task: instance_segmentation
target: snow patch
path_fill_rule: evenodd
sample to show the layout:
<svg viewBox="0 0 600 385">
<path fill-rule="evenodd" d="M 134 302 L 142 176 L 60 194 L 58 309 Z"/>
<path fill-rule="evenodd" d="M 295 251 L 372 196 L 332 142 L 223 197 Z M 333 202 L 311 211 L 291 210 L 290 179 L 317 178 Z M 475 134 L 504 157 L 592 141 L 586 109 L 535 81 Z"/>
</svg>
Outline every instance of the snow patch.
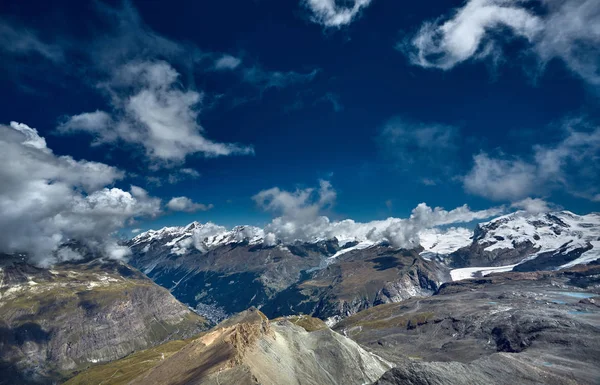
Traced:
<svg viewBox="0 0 600 385">
<path fill-rule="evenodd" d="M 481 276 L 485 276 L 495 272 L 507 272 L 512 270 L 517 264 L 511 265 L 496 267 L 473 267 L 467 268 L 453 269 L 450 273 L 453 281 L 457 281 L 467 279 L 474 278 L 477 273 L 481 273 Z"/>
</svg>

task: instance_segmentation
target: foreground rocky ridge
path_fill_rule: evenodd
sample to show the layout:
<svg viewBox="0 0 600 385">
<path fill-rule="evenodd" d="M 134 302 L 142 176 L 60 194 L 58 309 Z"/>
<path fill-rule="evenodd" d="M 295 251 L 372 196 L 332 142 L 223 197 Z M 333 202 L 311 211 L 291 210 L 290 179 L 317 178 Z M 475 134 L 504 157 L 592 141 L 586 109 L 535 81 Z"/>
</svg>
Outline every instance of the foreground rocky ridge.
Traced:
<svg viewBox="0 0 600 385">
<path fill-rule="evenodd" d="M 19 258 L 3 255 L 0 270 L 0 375 L 0 384 L 52 383 L 70 377 L 74 372 L 85 369 L 97 363 L 108 362 L 172 339 L 178 339 L 193 335 L 207 327 L 206 321 L 179 302 L 166 290 L 155 284 L 138 271 L 122 263 L 93 260 L 83 263 L 66 263 L 57 265 L 50 269 L 39 269 L 24 262 Z"/>
<path fill-rule="evenodd" d="M 250 309 L 222 323 L 211 330 L 185 342 L 175 353 L 170 346 L 163 347 L 167 354 L 161 351 L 161 347 L 154 349 L 155 355 L 142 353 L 122 361 L 93 368 L 69 381 L 67 385 L 80 385 L 94 383 L 101 379 L 105 385 L 132 384 L 165 385 L 194 384 L 304 384 L 311 385 L 334 384 L 364 384 L 377 380 L 391 365 L 373 354 L 367 352 L 354 342 L 332 331 L 319 321 L 306 317 L 283 318 L 271 321 L 258 310 Z M 136 364 L 143 359 L 151 362 L 143 372 L 137 371 Z"/>
<path fill-rule="evenodd" d="M 377 384 L 412 384 L 416 385 L 449 384 L 597 384 L 600 379 L 600 266 L 589 266 L 562 272 L 511 273 L 494 274 L 488 277 L 445 284 L 436 295 L 426 298 L 415 298 L 398 303 L 378 306 L 345 319 L 335 326 L 335 330 L 355 340 L 367 349 L 396 364 L 396 368 L 384 375 Z"/>
</svg>

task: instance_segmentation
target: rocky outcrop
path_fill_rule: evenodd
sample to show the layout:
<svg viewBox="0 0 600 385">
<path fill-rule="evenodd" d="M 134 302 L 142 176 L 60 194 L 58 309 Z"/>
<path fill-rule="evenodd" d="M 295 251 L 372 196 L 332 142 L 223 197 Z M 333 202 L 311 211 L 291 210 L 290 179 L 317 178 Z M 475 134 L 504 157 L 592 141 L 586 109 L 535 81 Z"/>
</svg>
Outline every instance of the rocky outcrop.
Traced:
<svg viewBox="0 0 600 385">
<path fill-rule="evenodd" d="M 336 384 L 363 384 L 375 381 L 391 366 L 379 357 L 367 352 L 354 342 L 334 332 L 317 321 L 312 322 L 306 317 L 270 321 L 258 310 L 250 309 L 224 322 L 187 343 L 175 353 L 169 352 L 167 357 L 162 355 L 153 361 L 152 367 L 131 377 L 131 372 L 135 370 L 136 362 L 129 361 L 127 367 L 118 362 L 92 369 L 72 379 L 66 385 L 80 385 L 92 383 L 99 378 L 104 378 L 103 385 L 113 385 L 127 383 L 134 385 L 225 384 L 247 385 L 254 384 L 305 384 L 309 385 Z M 311 332 L 307 331 L 306 325 L 320 325 Z M 145 354 L 144 359 L 152 361 L 154 356 Z M 118 373 L 111 378 L 106 378 L 106 373 Z"/>
<path fill-rule="evenodd" d="M 308 274 L 297 283 L 276 296 L 262 308 L 266 314 L 273 315 L 304 313 L 323 319 L 346 317 L 380 304 L 397 302 L 416 296 L 430 296 L 436 291 L 441 283 L 447 279 L 448 270 L 444 266 L 421 258 L 415 250 L 398 250 L 384 246 L 377 246 L 368 249 L 352 251 L 338 256 L 335 261 L 325 268 Z"/>
<path fill-rule="evenodd" d="M 469 364 L 454 362 L 413 362 L 408 361 L 388 371 L 377 381 L 372 385 L 478 385 L 482 384 L 501 385 L 513 385 L 517 383 L 521 385 L 577 385 L 582 384 L 566 376 L 561 376 L 541 369 L 533 362 L 529 362 L 510 354 L 494 354 L 494 355 L 477 360 Z"/>
<path fill-rule="evenodd" d="M 122 263 L 93 260 L 87 263 L 58 265 L 48 270 L 37 268 L 22 262 L 5 263 L 0 270 L 0 357 L 3 373 L 0 384 L 27 383 L 50 383 L 69 377 L 71 373 L 85 369 L 95 364 L 114 360 L 172 339 L 185 338 L 206 328 L 206 321 L 189 310 L 164 289 L 155 284 L 137 271 Z"/>
<path fill-rule="evenodd" d="M 592 301 L 600 291 L 597 266 L 554 272 L 512 273 L 495 274 L 484 278 L 447 283 L 432 297 L 411 299 L 399 303 L 382 305 L 363 311 L 340 322 L 334 329 L 382 357 L 395 363 L 397 367 L 383 377 L 378 384 L 515 384 L 595 384 L 600 377 L 600 309 Z"/>
</svg>

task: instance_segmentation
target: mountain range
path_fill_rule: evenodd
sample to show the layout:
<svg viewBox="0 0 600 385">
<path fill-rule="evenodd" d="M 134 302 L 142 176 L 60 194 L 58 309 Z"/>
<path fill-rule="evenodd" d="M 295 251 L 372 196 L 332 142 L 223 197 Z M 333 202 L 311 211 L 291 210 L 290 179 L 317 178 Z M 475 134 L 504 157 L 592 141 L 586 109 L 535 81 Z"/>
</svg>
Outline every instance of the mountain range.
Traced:
<svg viewBox="0 0 600 385">
<path fill-rule="evenodd" d="M 82 259 L 57 263 L 49 269 L 31 265 L 24 254 L 1 255 L 0 274 L 0 384 L 147 384 L 418 384 L 595 384 L 600 380 L 598 369 L 600 325 L 600 214 L 579 215 L 564 211 L 536 214 L 516 212 L 476 225 L 473 231 L 463 228 L 429 229 L 419 233 L 420 245 L 412 249 L 399 249 L 386 239 L 369 239 L 365 233 L 306 241 L 276 242 L 259 228 L 241 225 L 230 230 L 207 222 L 147 231 L 124 243 L 133 252 L 128 262 L 110 260 L 74 241 L 64 246 L 76 250 Z"/>
<path fill-rule="evenodd" d="M 412 250 L 394 248 L 386 239 L 369 239 L 363 234 L 343 234 L 343 238 L 315 239 L 310 242 L 297 241 L 276 243 L 266 237 L 262 229 L 250 226 L 239 226 L 229 230 L 211 223 L 203 224 L 195 222 L 183 227 L 170 227 L 141 233 L 127 243 L 133 253 L 130 263 L 160 285 L 168 289 L 180 300 L 215 322 L 252 306 L 259 308 L 270 318 L 301 312 L 333 322 L 367 308 L 381 304 L 395 302 L 415 296 L 431 296 L 444 282 L 484 275 L 496 271 L 522 271 L 555 270 L 592 262 L 600 258 L 600 214 L 579 215 L 566 211 L 533 214 L 519 211 L 477 225 L 473 231 L 463 228 L 423 230 L 419 235 L 420 246 Z M 241 286 L 246 289 L 241 293 L 236 289 Z"/>
</svg>

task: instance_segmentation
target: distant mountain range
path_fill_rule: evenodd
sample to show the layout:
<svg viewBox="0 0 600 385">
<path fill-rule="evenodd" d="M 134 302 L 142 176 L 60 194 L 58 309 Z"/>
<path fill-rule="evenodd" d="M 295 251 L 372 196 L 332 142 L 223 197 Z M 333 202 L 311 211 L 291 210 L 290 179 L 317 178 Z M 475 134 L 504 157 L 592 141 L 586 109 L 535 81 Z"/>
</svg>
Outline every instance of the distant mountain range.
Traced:
<svg viewBox="0 0 600 385">
<path fill-rule="evenodd" d="M 343 239 L 315 239 L 310 242 L 273 242 L 259 227 L 237 226 L 230 230 L 220 226 L 195 222 L 183 227 L 171 227 L 143 232 L 127 243 L 134 253 L 130 263 L 141 270 L 157 283 L 170 290 L 177 298 L 214 322 L 252 306 L 259 308 L 270 318 L 301 312 L 333 322 L 359 311 L 379 304 L 399 301 L 417 295 L 432 295 L 444 282 L 488 274 L 495 271 L 521 271 L 554 270 L 592 262 L 600 259 L 600 215 L 594 213 L 582 216 L 566 211 L 535 214 L 520 211 L 477 225 L 474 231 L 458 228 L 424 230 L 419 235 L 422 244 L 413 251 L 393 248 L 385 239 L 373 240 L 360 235 L 345 234 Z"/>
</svg>

